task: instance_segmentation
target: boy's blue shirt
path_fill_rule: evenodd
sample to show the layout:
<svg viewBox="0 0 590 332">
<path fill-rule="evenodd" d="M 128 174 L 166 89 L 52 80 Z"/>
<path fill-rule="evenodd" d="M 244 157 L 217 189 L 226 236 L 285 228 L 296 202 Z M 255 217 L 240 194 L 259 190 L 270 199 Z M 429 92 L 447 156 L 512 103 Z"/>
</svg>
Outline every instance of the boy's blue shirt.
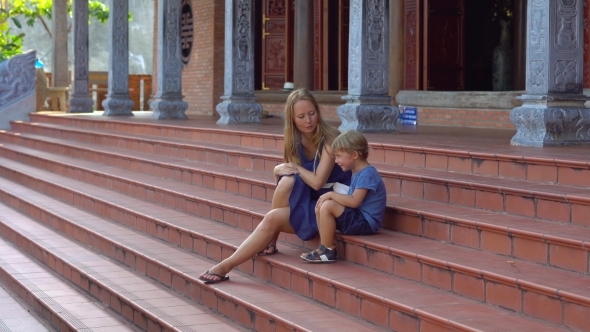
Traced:
<svg viewBox="0 0 590 332">
<path fill-rule="evenodd" d="M 353 174 L 351 183 L 348 194 L 351 196 L 355 189 L 368 189 L 367 193 L 362 203 L 358 208 L 371 226 L 373 232 L 377 232 L 381 227 L 381 223 L 383 219 L 386 205 L 386 189 L 383 181 L 377 170 L 372 166 L 368 166 L 357 173 Z"/>
</svg>

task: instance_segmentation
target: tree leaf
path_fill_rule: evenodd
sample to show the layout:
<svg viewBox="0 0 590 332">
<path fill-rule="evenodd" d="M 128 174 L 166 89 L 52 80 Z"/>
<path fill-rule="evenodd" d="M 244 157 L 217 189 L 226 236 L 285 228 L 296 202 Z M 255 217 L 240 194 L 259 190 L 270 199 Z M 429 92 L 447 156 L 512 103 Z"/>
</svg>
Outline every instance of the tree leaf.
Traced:
<svg viewBox="0 0 590 332">
<path fill-rule="evenodd" d="M 23 27 L 22 26 L 19 20 L 13 17 L 11 18 L 13 22 L 19 29 Z"/>
</svg>

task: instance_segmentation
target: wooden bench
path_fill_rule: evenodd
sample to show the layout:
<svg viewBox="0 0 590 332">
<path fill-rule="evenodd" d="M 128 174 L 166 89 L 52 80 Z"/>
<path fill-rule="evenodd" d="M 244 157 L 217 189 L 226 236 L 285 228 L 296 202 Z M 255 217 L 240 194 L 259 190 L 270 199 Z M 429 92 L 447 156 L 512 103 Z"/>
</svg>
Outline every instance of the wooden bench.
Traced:
<svg viewBox="0 0 590 332">
<path fill-rule="evenodd" d="M 44 68 L 36 68 L 36 108 L 37 112 L 42 112 L 45 108 L 45 103 L 47 98 L 51 98 L 50 106 L 52 111 L 60 111 L 67 112 L 67 94 L 70 88 L 66 87 L 49 87 L 47 77 L 43 69 Z"/>
</svg>

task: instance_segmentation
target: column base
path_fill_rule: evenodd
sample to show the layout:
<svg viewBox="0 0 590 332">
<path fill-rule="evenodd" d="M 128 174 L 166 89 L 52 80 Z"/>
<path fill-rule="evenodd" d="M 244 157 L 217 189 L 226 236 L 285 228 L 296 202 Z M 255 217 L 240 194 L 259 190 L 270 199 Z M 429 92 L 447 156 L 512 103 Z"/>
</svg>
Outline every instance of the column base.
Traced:
<svg viewBox="0 0 590 332">
<path fill-rule="evenodd" d="M 260 104 L 253 102 L 234 102 L 227 100 L 216 105 L 216 110 L 219 114 L 220 118 L 217 122 L 217 124 L 246 123 L 260 123 L 260 115 L 262 112 L 262 107 Z"/>
<path fill-rule="evenodd" d="M 342 123 L 338 129 L 341 131 L 350 130 L 356 130 L 362 132 L 399 132 L 395 124 L 399 115 L 399 110 L 397 107 L 389 105 L 377 105 L 354 103 L 349 102 L 338 107 L 337 113 L 342 121 Z"/>
<path fill-rule="evenodd" d="M 530 105 L 521 107 L 514 108 L 511 112 L 510 118 L 512 123 L 516 126 L 517 132 L 511 141 L 511 145 L 540 147 L 551 146 L 586 145 L 590 145 L 590 109 L 585 108 L 555 107 L 547 107 Z"/>
<path fill-rule="evenodd" d="M 134 101 L 130 100 L 129 95 L 125 95 L 121 96 L 109 96 L 104 100 L 102 101 L 102 105 L 105 111 L 104 110 L 103 116 L 134 116 L 132 109 L 134 105 Z"/>
<path fill-rule="evenodd" d="M 152 118 L 157 119 L 188 119 L 185 113 L 188 107 L 188 104 L 182 100 L 182 96 L 176 98 L 170 98 L 156 97 L 150 104 L 150 108 L 153 112 Z"/>
<path fill-rule="evenodd" d="M 93 110 L 94 101 L 88 96 L 82 96 L 84 97 L 76 96 L 72 96 L 72 98 L 70 98 L 68 102 L 69 106 L 68 111 L 70 113 L 91 113 L 95 110 Z"/>
</svg>

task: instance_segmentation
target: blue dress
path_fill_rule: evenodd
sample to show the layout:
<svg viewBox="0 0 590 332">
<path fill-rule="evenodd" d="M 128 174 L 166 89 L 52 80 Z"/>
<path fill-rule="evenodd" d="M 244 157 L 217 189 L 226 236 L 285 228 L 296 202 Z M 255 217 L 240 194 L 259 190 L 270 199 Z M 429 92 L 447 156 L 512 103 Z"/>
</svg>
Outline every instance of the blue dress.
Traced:
<svg viewBox="0 0 590 332">
<path fill-rule="evenodd" d="M 298 237 L 304 241 L 312 239 L 318 232 L 315 211 L 315 206 L 318 199 L 321 195 L 332 190 L 331 188 L 322 188 L 316 191 L 304 182 L 301 178 L 299 174 L 294 174 L 295 179 L 293 188 L 289 199 L 290 211 L 290 223 Z M 339 165 L 335 164 L 328 179 L 327 183 L 339 182 L 350 186 L 352 171 L 343 171 Z M 299 149 L 302 167 L 313 172 L 319 161 L 319 157 L 317 160 L 311 159 L 307 159 L 301 146 Z"/>
</svg>

